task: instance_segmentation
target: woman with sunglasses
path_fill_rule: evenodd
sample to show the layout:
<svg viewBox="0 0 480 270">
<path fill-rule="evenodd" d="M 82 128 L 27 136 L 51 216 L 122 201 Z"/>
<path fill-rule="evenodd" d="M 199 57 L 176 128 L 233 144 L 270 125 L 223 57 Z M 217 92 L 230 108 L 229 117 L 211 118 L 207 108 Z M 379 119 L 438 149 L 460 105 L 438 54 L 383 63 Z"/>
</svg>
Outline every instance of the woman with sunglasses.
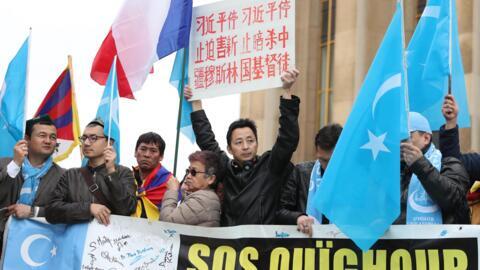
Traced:
<svg viewBox="0 0 480 270">
<path fill-rule="evenodd" d="M 167 190 L 163 198 L 160 216 L 160 220 L 163 221 L 175 223 L 213 227 L 219 226 L 221 210 L 219 198 L 215 191 L 220 169 L 220 164 L 218 155 L 210 151 L 198 151 L 193 153 L 189 156 L 190 166 L 186 169 L 186 173 L 181 187 L 182 199 L 178 204 L 180 184 L 176 178 L 171 178 L 167 184 Z"/>
</svg>

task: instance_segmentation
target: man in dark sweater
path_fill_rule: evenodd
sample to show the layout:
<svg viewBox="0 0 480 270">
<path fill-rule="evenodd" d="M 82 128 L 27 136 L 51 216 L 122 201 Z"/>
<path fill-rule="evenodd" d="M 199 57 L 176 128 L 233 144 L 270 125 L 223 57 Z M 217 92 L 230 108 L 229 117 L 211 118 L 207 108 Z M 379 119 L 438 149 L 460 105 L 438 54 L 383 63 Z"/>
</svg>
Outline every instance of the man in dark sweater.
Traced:
<svg viewBox="0 0 480 270">
<path fill-rule="evenodd" d="M 190 115 L 198 146 L 203 150 L 209 150 L 220 154 L 222 162 L 226 172 L 224 178 L 219 180 L 223 187 L 223 194 L 221 226 L 232 226 L 246 224 L 273 224 L 275 220 L 275 211 L 277 207 L 279 195 L 284 182 L 293 169 L 293 164 L 289 161 L 298 144 L 299 136 L 298 116 L 300 99 L 293 95 L 291 88 L 299 74 L 298 70 L 291 70 L 282 76 L 283 87 L 285 91 L 280 100 L 280 110 L 279 129 L 277 139 L 271 151 L 268 151 L 261 155 L 257 155 L 258 140 L 256 127 L 254 122 L 248 119 L 240 119 L 231 124 L 227 133 L 227 150 L 234 158 L 230 159 L 225 152 L 221 150 L 216 140 L 209 121 L 199 100 L 192 102 L 194 112 Z M 188 100 L 193 94 L 188 86 L 185 90 L 185 96 Z"/>
</svg>

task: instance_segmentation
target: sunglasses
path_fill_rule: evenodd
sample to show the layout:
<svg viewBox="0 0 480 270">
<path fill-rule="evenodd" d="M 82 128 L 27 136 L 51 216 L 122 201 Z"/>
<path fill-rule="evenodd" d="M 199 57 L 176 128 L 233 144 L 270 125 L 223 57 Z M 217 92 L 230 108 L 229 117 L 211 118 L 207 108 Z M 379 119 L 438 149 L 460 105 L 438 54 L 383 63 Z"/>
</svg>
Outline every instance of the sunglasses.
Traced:
<svg viewBox="0 0 480 270">
<path fill-rule="evenodd" d="M 187 168 L 185 171 L 187 176 L 189 174 L 194 177 L 198 174 L 201 173 L 207 173 L 205 172 L 198 171 L 192 168 L 193 169 Z"/>
</svg>

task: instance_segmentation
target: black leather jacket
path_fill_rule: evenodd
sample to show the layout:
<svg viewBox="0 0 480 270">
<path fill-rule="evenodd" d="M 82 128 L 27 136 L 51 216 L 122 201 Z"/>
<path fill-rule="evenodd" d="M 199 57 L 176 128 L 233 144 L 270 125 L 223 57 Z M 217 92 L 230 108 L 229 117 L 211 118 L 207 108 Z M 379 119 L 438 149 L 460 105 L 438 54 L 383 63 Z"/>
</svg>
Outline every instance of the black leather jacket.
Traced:
<svg viewBox="0 0 480 270">
<path fill-rule="evenodd" d="M 79 167 L 68 170 L 63 174 L 56 187 L 50 204 L 46 208 L 46 218 L 49 223 L 76 223 L 90 221 L 93 217 L 90 212 L 90 203 L 98 203 L 94 195 L 90 192 L 81 172 Z M 108 202 L 107 207 L 111 210 L 111 214 L 129 216 L 135 211 L 137 200 L 135 195 L 136 187 L 132 171 L 126 167 L 119 165 L 116 166 L 116 171 L 112 174 L 108 174 L 104 164 L 94 169 L 89 168 L 94 174 L 94 182 L 98 185 L 100 190 Z"/>
<path fill-rule="evenodd" d="M 468 174 L 458 159 L 451 157 L 447 157 L 442 159 L 441 171 L 439 172 L 425 157 L 421 157 L 420 159 L 413 163 L 411 167 L 401 171 L 401 214 L 394 224 L 406 224 L 406 206 L 408 194 L 408 188 L 412 174 L 415 173 L 425 190 L 436 204 L 442 209 L 443 224 L 470 224 L 470 215 L 466 197 L 468 182 Z"/>
<path fill-rule="evenodd" d="M 282 189 L 280 198 L 279 207 L 276 213 L 276 223 L 281 224 L 297 225 L 297 218 L 302 215 L 306 215 L 306 206 L 308 198 L 311 174 L 313 168 L 315 164 L 315 161 L 308 161 L 296 165 L 293 171 Z M 329 220 L 324 216 L 322 214 L 322 224 L 329 224 Z"/>
<path fill-rule="evenodd" d="M 244 224 L 273 224 L 275 220 L 275 212 L 277 208 L 279 195 L 282 186 L 294 167 L 290 160 L 298 144 L 299 134 L 298 117 L 300 100 L 294 95 L 291 100 L 280 99 L 280 126 L 277 139 L 272 149 L 257 157 L 255 161 L 250 168 L 238 168 L 219 146 L 216 140 L 207 116 L 203 110 L 195 111 L 190 115 L 198 146 L 203 150 L 209 150 L 220 154 L 225 173 L 222 179 L 224 196 L 222 207 L 221 226 L 232 226 Z"/>
</svg>

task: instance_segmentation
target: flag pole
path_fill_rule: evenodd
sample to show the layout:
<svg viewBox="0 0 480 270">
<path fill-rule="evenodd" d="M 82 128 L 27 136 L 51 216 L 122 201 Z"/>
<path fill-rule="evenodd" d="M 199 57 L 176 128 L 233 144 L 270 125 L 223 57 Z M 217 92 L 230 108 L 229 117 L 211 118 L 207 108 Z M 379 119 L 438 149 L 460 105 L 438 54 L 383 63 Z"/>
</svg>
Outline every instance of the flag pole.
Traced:
<svg viewBox="0 0 480 270">
<path fill-rule="evenodd" d="M 404 75 L 403 80 L 405 92 L 405 108 L 407 116 L 407 124 L 408 130 L 410 130 L 409 111 L 410 113 L 409 100 L 408 75 L 406 60 L 406 55 L 405 51 L 406 45 L 405 30 L 405 26 L 404 5 L 404 0 L 401 0 L 400 3 L 401 10 L 402 24 L 401 28 L 402 40 L 402 47 L 403 71 Z"/>
<path fill-rule="evenodd" d="M 449 7 L 450 11 L 449 22 L 449 67 L 448 86 L 448 94 L 451 94 L 452 92 L 451 88 L 452 64 L 452 50 L 453 26 L 453 0 L 450 0 L 449 2 L 450 6 Z"/>
<path fill-rule="evenodd" d="M 30 62 L 31 52 L 30 52 L 32 33 L 32 27 L 30 27 L 29 30 L 27 50 L 27 61 L 25 85 L 25 93 L 24 102 L 23 131 L 23 136 L 25 136 L 26 128 L 26 119 L 25 115 L 27 111 L 28 99 L 29 79 Z"/>
<path fill-rule="evenodd" d="M 75 86 L 73 68 L 72 60 L 72 56 L 68 54 L 67 59 L 68 57 L 67 68 L 70 76 L 70 80 L 72 91 L 72 112 L 73 116 L 72 118 L 72 122 L 74 137 L 74 143 L 75 147 L 80 144 L 79 139 L 80 134 L 79 121 L 78 114 L 78 110 L 76 102 Z M 83 153 L 80 148 L 80 158 L 83 159 Z"/>
<path fill-rule="evenodd" d="M 182 107 L 184 96 L 185 76 L 186 60 L 187 58 L 185 54 L 186 54 L 186 50 L 187 49 L 183 48 L 182 70 L 182 72 L 180 86 L 181 87 L 179 95 L 179 107 L 177 120 L 176 141 L 175 150 L 173 175 L 175 175 L 176 176 L 178 161 L 179 141 L 180 137 L 180 130 L 182 111 Z"/>
<path fill-rule="evenodd" d="M 116 67 L 117 57 L 115 54 L 114 58 L 113 63 L 111 68 L 113 69 L 111 81 L 110 97 L 109 104 L 109 124 L 107 136 L 108 136 L 108 145 L 110 145 L 111 137 L 112 117 L 112 112 L 113 94 L 115 85 L 116 75 Z"/>
</svg>

